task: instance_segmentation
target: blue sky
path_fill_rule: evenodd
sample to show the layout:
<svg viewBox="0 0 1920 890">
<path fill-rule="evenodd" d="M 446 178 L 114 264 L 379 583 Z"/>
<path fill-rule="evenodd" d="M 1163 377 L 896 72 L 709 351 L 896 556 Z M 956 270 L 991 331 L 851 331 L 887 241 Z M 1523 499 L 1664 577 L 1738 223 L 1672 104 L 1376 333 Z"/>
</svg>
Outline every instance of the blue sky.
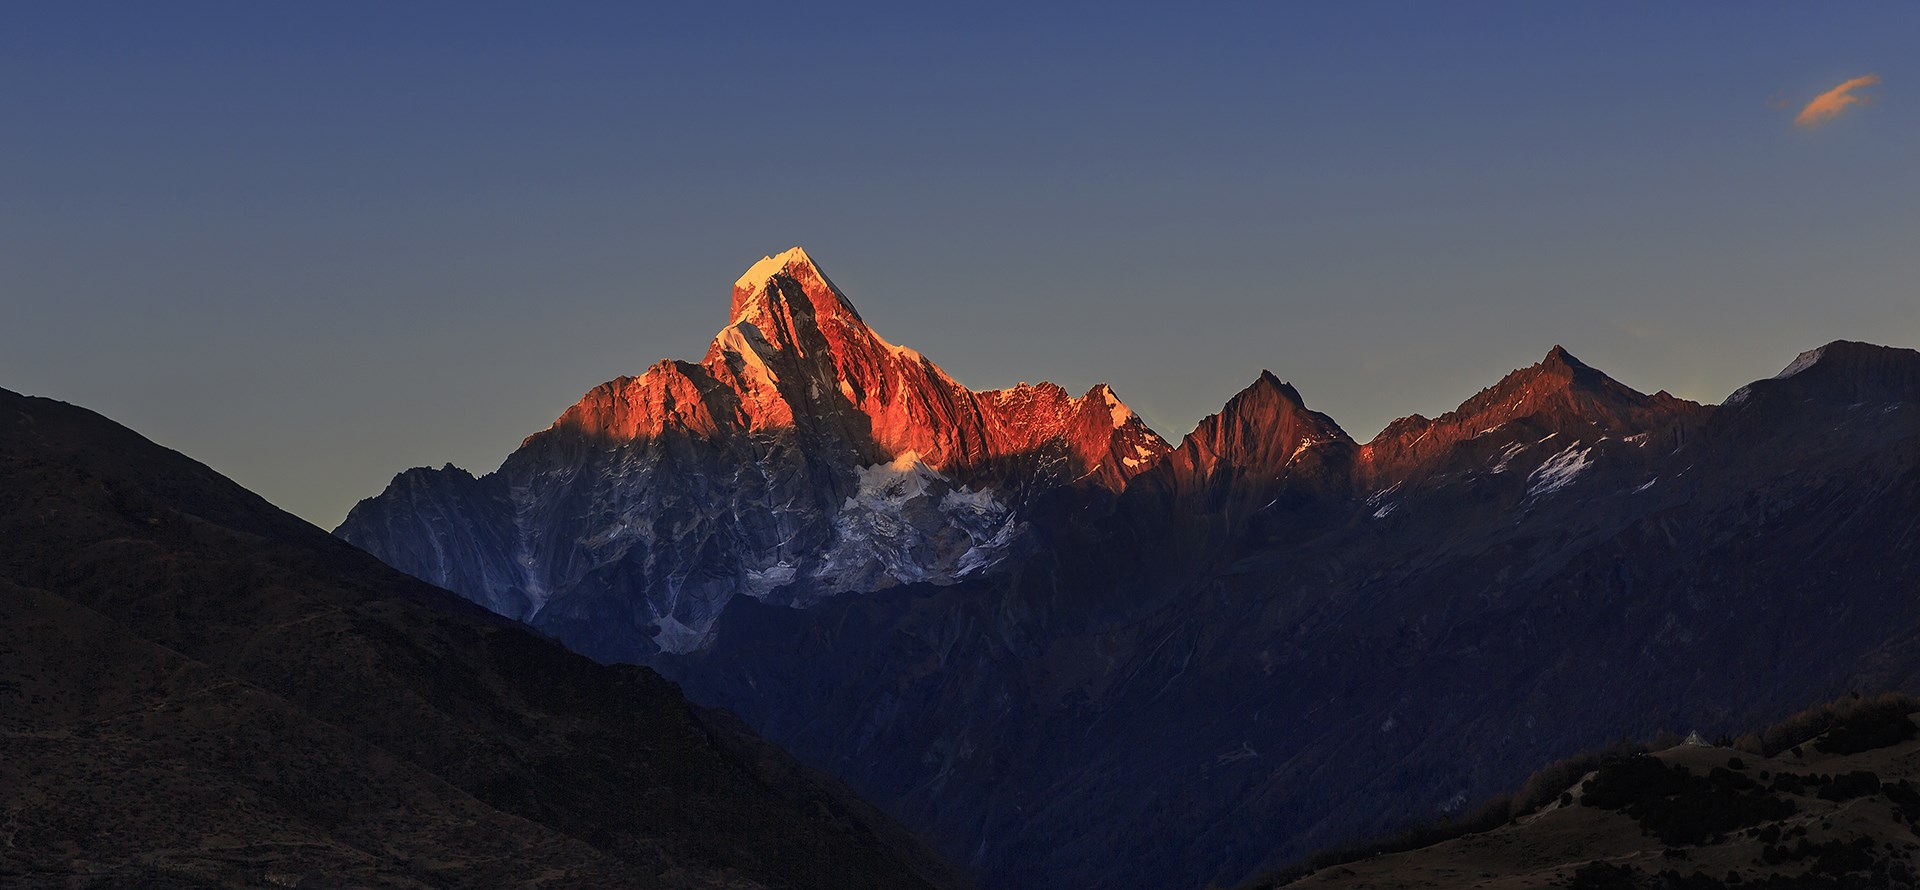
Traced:
<svg viewBox="0 0 1920 890">
<path fill-rule="evenodd" d="M 1363 440 L 1402 413 L 1438 414 L 1558 343 L 1631 385 L 1711 401 L 1835 337 L 1920 347 L 1920 117 L 1920 7 L 1909 4 L 1225 4 L 1190 10 L 1147 5 L 779 7 L 730 3 L 667 11 L 638 4 L 16 4 L 0 9 L 0 387 L 84 403 L 198 458 L 325 527 L 405 466 L 451 462 L 484 472 L 593 385 L 665 357 L 697 358 L 725 319 L 730 281 L 760 255 L 804 244 L 884 336 L 919 349 L 976 389 L 1049 378 L 1077 391 L 1104 379 L 1171 440 L 1269 367 Z M 1823 91 L 1869 73 L 1873 99 L 1812 130 L 1793 126 L 1794 112 Z"/>
</svg>

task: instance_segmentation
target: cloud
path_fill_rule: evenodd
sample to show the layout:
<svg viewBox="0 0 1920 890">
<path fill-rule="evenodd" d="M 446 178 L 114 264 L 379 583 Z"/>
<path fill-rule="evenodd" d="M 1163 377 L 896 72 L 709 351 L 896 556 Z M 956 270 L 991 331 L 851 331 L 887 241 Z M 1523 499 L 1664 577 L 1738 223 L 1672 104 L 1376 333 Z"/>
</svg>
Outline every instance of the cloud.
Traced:
<svg viewBox="0 0 1920 890">
<path fill-rule="evenodd" d="M 1815 98 L 1800 111 L 1794 121 L 1797 126 L 1809 129 L 1816 128 L 1837 118 L 1850 106 L 1869 103 L 1873 97 L 1855 94 L 1854 91 L 1880 84 L 1881 78 L 1876 74 L 1870 74 L 1848 80 Z"/>
</svg>

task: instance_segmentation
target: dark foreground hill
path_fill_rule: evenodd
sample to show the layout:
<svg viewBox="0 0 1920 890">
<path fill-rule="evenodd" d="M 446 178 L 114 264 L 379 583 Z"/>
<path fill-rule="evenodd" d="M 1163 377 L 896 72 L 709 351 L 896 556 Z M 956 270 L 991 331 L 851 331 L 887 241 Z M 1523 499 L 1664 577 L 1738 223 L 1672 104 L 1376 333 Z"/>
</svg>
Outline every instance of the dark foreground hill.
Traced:
<svg viewBox="0 0 1920 890">
<path fill-rule="evenodd" d="M 81 408 L 0 390 L 0 723 L 0 886 L 741 887 L 939 887 L 961 882 L 905 831 L 830 780 L 804 769 L 724 715 L 690 706 L 675 687 L 644 667 L 600 667 L 446 592 L 404 575 L 274 507 L 205 467 Z"/>
<path fill-rule="evenodd" d="M 1912 888 L 1920 879 L 1920 736 L 1908 711 L 1920 703 L 1903 695 L 1825 706 L 1731 747 L 1692 742 L 1651 753 L 1616 753 L 1587 762 L 1558 764 L 1539 774 L 1511 809 L 1515 817 L 1484 830 L 1392 853 L 1330 855 L 1313 871 L 1289 881 L 1282 876 L 1254 883 L 1247 890 L 1287 887 L 1302 890 L 1379 890 L 1416 887 L 1565 888 L 1576 890 L 1832 890 Z M 1487 811 L 1506 809 L 1508 801 L 1494 801 Z"/>
</svg>

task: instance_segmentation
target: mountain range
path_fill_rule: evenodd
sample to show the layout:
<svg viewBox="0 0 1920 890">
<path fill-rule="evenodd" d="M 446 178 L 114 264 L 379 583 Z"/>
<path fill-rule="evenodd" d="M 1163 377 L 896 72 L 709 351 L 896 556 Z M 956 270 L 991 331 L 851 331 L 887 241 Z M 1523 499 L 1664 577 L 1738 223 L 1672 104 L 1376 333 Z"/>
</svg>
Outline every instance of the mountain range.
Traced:
<svg viewBox="0 0 1920 890">
<path fill-rule="evenodd" d="M 798 248 L 757 262 L 732 288 L 728 320 L 699 363 L 667 361 L 596 387 L 487 474 L 415 468 L 354 509 L 335 534 L 395 567 L 520 621 L 601 662 L 647 664 L 896 815 L 991 887 L 1162 887 L 1234 882 L 1317 849 L 1442 815 L 1519 781 L 1531 766 L 1619 735 L 1680 727 L 1711 733 L 1757 724 L 1851 688 L 1910 688 L 1920 681 L 1920 352 L 1846 341 L 1814 349 L 1714 406 L 1631 389 L 1557 347 L 1437 418 L 1406 417 L 1361 444 L 1269 372 L 1171 446 L 1102 385 L 1077 398 L 1049 383 L 977 392 L 872 331 L 814 260 Z"/>
</svg>

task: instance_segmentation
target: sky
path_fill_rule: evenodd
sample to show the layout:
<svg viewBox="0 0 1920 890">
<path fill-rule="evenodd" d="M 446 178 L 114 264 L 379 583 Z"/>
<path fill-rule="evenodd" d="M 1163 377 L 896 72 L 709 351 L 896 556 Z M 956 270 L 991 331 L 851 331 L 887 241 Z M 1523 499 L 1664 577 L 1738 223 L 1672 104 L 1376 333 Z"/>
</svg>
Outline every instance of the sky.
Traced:
<svg viewBox="0 0 1920 890">
<path fill-rule="evenodd" d="M 15 3 L 0 5 L 0 387 L 84 404 L 200 461 L 327 529 L 404 467 L 450 463 L 484 473 L 594 385 L 666 358 L 697 359 L 726 320 L 730 283 L 759 256 L 803 244 L 883 337 L 918 349 L 975 389 L 1049 379 L 1077 392 L 1103 380 L 1171 441 L 1269 368 L 1363 442 L 1397 415 L 1441 413 L 1558 344 L 1631 386 L 1712 402 L 1834 338 L 1920 347 L 1920 5 L 1908 3 L 1336 3 L 1020 5 L 507 4 Z"/>
</svg>

